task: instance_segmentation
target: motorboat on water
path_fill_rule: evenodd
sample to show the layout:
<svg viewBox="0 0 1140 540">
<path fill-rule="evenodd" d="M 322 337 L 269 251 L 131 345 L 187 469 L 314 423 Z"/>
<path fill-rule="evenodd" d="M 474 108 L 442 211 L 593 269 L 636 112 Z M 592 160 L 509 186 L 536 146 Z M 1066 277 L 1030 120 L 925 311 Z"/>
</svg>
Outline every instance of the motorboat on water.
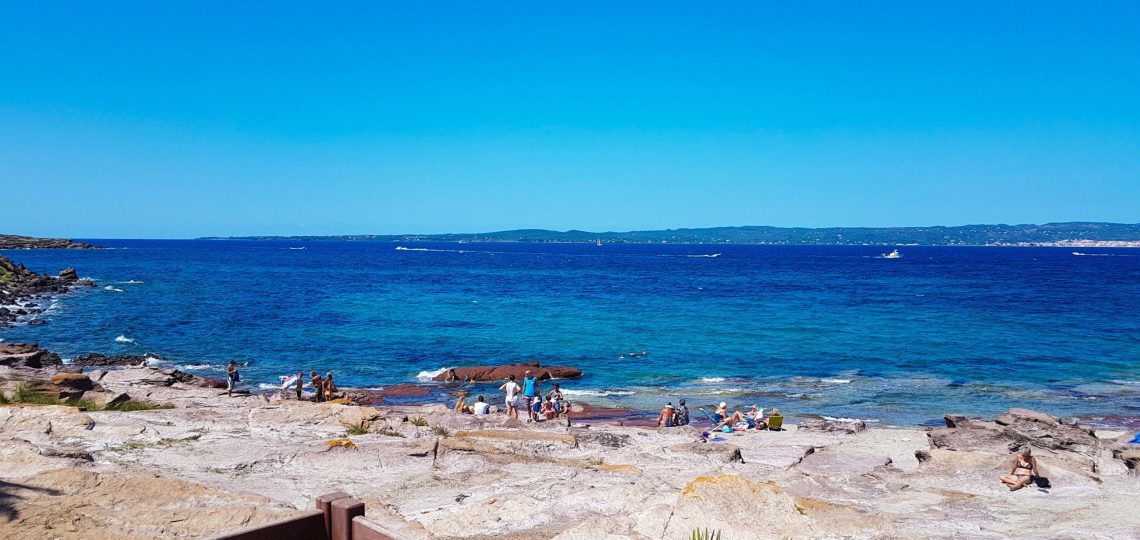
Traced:
<svg viewBox="0 0 1140 540">
<path fill-rule="evenodd" d="M 898 259 L 902 257 L 898 249 L 894 249 L 889 253 L 882 254 L 881 257 L 885 259 Z"/>
</svg>

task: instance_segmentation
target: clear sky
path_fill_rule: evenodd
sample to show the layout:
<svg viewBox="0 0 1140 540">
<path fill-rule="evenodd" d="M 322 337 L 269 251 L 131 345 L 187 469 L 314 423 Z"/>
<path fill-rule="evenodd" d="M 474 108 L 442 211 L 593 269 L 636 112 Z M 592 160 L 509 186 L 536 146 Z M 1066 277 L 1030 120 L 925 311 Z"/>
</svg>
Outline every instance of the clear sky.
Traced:
<svg viewBox="0 0 1140 540">
<path fill-rule="evenodd" d="M 64 2 L 0 0 L 0 232 L 73 237 L 191 237 L 207 235 L 473 232 L 514 228 L 614 230 L 735 225 L 820 226 L 882 226 L 1089 220 L 1140 223 L 1140 2 L 547 2 L 296 2 Z"/>
</svg>

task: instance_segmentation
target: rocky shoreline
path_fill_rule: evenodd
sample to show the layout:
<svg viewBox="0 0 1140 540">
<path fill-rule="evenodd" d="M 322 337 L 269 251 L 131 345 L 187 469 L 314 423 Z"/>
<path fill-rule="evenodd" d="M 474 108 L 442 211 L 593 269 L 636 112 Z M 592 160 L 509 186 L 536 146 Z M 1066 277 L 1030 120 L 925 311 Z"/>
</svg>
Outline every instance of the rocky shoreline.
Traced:
<svg viewBox="0 0 1140 540">
<path fill-rule="evenodd" d="M 174 407 L 144 410 L 9 403 L 0 407 L 0 491 L 0 522 L 9 538 L 146 538 L 200 536 L 281 519 L 308 509 L 317 495 L 341 489 L 367 504 L 368 517 L 409 538 L 615 539 L 686 538 L 696 528 L 720 530 L 723 538 L 1135 538 L 1140 522 L 1136 499 L 1140 448 L 1125 443 L 1132 433 L 1097 431 L 1038 412 L 1014 409 L 992 421 L 948 415 L 943 428 L 874 429 L 861 422 L 805 421 L 781 431 L 722 434 L 702 444 L 698 427 L 658 428 L 611 425 L 578 410 L 570 422 L 521 423 L 496 415 L 482 417 L 452 413 L 445 404 L 391 407 L 299 401 L 272 394 L 227 395 L 208 381 L 177 372 L 136 365 L 138 357 L 85 356 L 87 367 L 61 365 L 56 355 L 32 345 L 8 345 L 0 354 L 0 388 L 7 401 L 16 401 L 15 389 L 32 381 L 52 397 L 111 403 L 115 398 Z M 1053 487 L 1009 492 L 997 479 L 1009 470 L 1010 450 L 1031 445 Z"/>
<path fill-rule="evenodd" d="M 77 288 L 96 286 L 92 280 L 79 278 L 74 268 L 65 268 L 56 276 L 38 274 L 0 255 L 0 328 L 23 322 L 30 324 L 45 324 L 45 320 L 36 316 L 46 311 L 53 296 L 65 293 Z"/>
</svg>

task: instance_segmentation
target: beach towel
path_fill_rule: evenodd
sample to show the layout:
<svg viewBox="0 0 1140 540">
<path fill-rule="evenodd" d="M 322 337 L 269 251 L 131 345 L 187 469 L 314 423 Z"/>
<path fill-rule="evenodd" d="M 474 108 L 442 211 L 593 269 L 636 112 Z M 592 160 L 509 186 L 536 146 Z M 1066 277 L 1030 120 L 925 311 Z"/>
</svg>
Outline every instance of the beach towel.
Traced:
<svg viewBox="0 0 1140 540">
<path fill-rule="evenodd" d="M 1128 443 L 1133 444 L 1140 444 L 1140 433 L 1136 433 L 1138 434 Z"/>
</svg>

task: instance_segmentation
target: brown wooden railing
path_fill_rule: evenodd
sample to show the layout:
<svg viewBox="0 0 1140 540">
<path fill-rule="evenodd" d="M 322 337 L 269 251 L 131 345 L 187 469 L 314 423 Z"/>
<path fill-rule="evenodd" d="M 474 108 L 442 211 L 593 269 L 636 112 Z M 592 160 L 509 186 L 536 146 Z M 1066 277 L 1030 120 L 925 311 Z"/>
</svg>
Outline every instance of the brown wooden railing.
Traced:
<svg viewBox="0 0 1140 540">
<path fill-rule="evenodd" d="M 392 532 L 364 517 L 365 505 L 341 491 L 320 496 L 316 500 L 316 509 L 282 521 L 226 532 L 210 538 L 210 540 L 406 540 L 403 536 Z"/>
</svg>

